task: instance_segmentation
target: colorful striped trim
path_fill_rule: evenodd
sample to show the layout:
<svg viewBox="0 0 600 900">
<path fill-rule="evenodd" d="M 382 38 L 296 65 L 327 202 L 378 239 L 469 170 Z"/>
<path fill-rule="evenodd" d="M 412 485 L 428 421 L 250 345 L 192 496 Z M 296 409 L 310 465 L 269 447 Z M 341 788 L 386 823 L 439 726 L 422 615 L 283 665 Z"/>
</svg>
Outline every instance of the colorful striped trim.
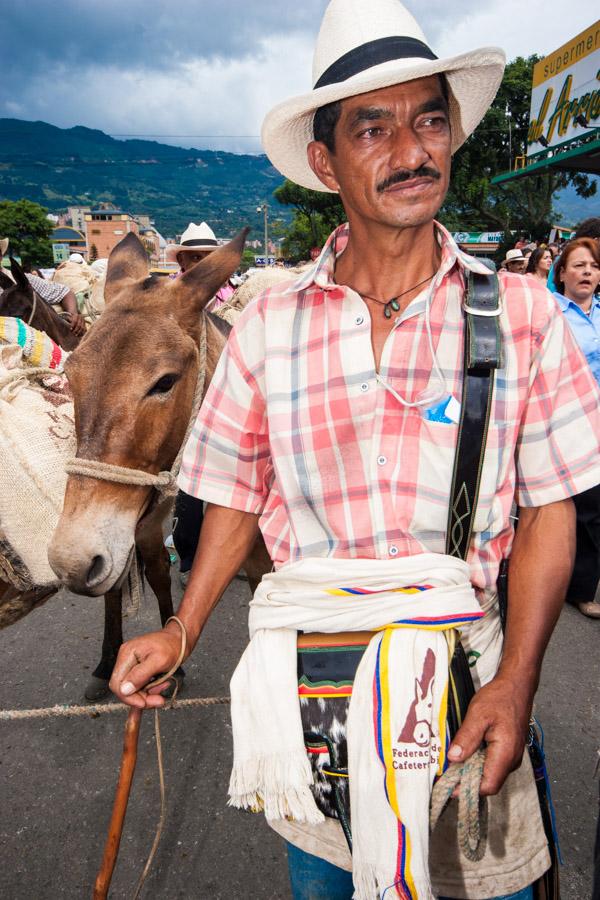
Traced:
<svg viewBox="0 0 600 900">
<path fill-rule="evenodd" d="M 327 685 L 326 687 L 313 686 L 309 684 L 303 685 L 299 684 L 298 693 L 299 697 L 324 699 L 329 698 L 347 698 L 352 696 L 353 684 L 339 686 L 339 687 Z"/>
<path fill-rule="evenodd" d="M 344 587 L 326 590 L 325 593 L 334 596 L 359 595 L 374 595 L 384 593 L 394 593 L 413 594 L 422 592 L 431 589 L 433 585 L 410 585 L 405 587 L 392 589 L 387 588 L 380 590 L 369 590 L 360 588 Z"/>
<path fill-rule="evenodd" d="M 31 327 L 20 319 L 6 316 L 0 316 L 0 343 L 9 344 L 16 344 L 22 348 L 23 356 L 32 367 L 53 368 L 58 369 L 63 367 L 68 354 L 45 333 Z"/>
<path fill-rule="evenodd" d="M 392 629 L 386 629 L 378 648 L 375 671 L 374 696 L 376 703 L 374 714 L 376 729 L 376 746 L 379 757 L 384 767 L 384 785 L 387 799 L 398 821 L 398 846 L 396 870 L 396 879 L 393 886 L 400 897 L 404 900 L 419 900 L 410 867 L 411 855 L 410 836 L 401 819 L 397 795 L 393 764 L 390 712 L 391 708 L 389 688 L 389 658 Z"/>
</svg>

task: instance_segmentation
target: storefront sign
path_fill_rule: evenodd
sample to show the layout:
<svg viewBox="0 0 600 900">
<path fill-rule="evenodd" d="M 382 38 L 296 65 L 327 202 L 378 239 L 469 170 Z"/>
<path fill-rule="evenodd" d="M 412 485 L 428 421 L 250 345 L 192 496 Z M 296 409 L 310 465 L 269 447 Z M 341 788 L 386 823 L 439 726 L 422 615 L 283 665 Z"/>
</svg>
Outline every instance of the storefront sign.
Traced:
<svg viewBox="0 0 600 900">
<path fill-rule="evenodd" d="M 528 156 L 533 156 L 547 149 L 540 142 L 541 137 L 545 138 L 551 148 L 588 135 L 590 130 L 574 120 L 581 116 L 588 125 L 600 127 L 600 19 L 588 29 L 537 63 L 534 67 L 528 138 Z"/>
<path fill-rule="evenodd" d="M 502 241 L 504 236 L 503 232 L 459 232 L 451 234 L 458 244 L 500 244 Z"/>
</svg>

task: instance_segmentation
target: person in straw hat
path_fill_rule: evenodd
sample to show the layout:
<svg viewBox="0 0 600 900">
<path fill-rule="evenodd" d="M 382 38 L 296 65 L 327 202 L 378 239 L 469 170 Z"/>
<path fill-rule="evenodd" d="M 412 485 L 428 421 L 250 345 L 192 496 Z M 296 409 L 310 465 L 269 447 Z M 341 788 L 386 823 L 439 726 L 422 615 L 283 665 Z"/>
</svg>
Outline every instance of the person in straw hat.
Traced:
<svg viewBox="0 0 600 900">
<path fill-rule="evenodd" d="M 349 221 L 334 231 L 313 267 L 294 283 L 268 289 L 246 308 L 231 333 L 183 456 L 179 485 L 208 503 L 203 532 L 177 621 L 122 646 L 110 686 L 132 707 L 160 706 L 165 701 L 146 682 L 176 662 L 184 626 L 190 653 L 209 615 L 261 531 L 273 562 L 250 604 L 250 642 L 231 681 L 234 764 L 229 789 L 231 805 L 262 811 L 287 842 L 293 897 L 356 898 L 533 898 L 533 884 L 550 868 L 550 857 L 525 740 L 545 648 L 562 605 L 573 559 L 574 519 L 571 496 L 600 482 L 599 393 L 552 299 L 543 286 L 501 272 L 497 318 L 502 338 L 468 563 L 446 552 L 450 492 L 462 407 L 465 284 L 471 275 L 490 275 L 483 263 L 463 253 L 435 218 L 448 189 L 452 155 L 474 131 L 496 94 L 505 67 L 502 50 L 486 48 L 438 60 L 415 19 L 398 0 L 332 0 L 325 13 L 315 50 L 312 91 L 277 105 L 265 118 L 261 140 L 274 167 L 305 188 L 339 193 Z M 488 841 L 479 860 L 458 851 L 467 827 L 453 800 L 429 841 L 431 787 L 450 762 L 472 768 L 487 746 L 479 794 L 488 801 Z M 476 690 L 458 731 L 449 731 L 449 665 L 458 627 Z M 511 554 L 506 635 L 502 636 L 497 587 L 501 561 Z M 514 499 L 522 510 L 516 536 L 510 516 Z M 319 660 L 335 657 L 337 669 L 320 673 Z M 331 697 L 347 704 L 331 714 Z"/>
<path fill-rule="evenodd" d="M 168 262 L 177 261 L 183 273 L 217 248 L 218 244 L 215 234 L 207 223 L 203 222 L 198 225 L 192 222 L 188 226 L 182 235 L 180 244 L 172 244 L 167 247 L 165 255 Z"/>
<path fill-rule="evenodd" d="M 176 260 L 179 265 L 182 274 L 217 248 L 218 242 L 213 231 L 205 221 L 200 224 L 190 223 L 182 235 L 180 245 L 169 245 L 166 250 L 166 261 L 171 262 Z M 235 289 L 235 285 L 230 278 L 219 290 L 207 308 L 214 309 L 226 302 L 231 296 Z"/>
<path fill-rule="evenodd" d="M 507 271 L 517 274 L 525 274 L 527 260 L 521 249 L 511 249 L 507 251 L 504 261 Z"/>
<path fill-rule="evenodd" d="M 180 489 L 176 496 L 173 521 L 173 542 L 179 558 L 179 579 L 182 586 L 187 585 L 203 522 L 203 502 Z M 214 232 L 206 222 L 201 222 L 199 226 L 191 221 L 182 235 L 180 244 L 169 245 L 166 249 L 166 261 L 170 262 L 177 261 L 182 274 L 205 258 L 218 247 L 218 242 Z M 220 289 L 207 306 L 207 310 L 213 310 L 225 303 L 234 292 L 235 286 L 228 280 Z"/>
</svg>

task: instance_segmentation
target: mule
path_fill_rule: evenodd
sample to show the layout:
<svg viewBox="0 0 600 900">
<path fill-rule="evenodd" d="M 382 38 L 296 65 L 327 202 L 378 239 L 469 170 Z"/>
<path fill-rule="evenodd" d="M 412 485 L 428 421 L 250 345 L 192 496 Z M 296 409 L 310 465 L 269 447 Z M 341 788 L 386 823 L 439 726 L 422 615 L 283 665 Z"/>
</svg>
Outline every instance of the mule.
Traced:
<svg viewBox="0 0 600 900">
<path fill-rule="evenodd" d="M 47 334 L 63 349 L 69 351 L 74 350 L 78 345 L 81 338 L 72 332 L 70 327 L 64 319 L 56 313 L 54 309 L 44 301 L 36 296 L 23 270 L 16 260 L 11 258 L 11 272 L 14 279 L 14 283 L 4 272 L 0 272 L 0 286 L 3 290 L 0 296 L 0 316 L 6 316 L 20 318 L 34 328 Z"/>
<path fill-rule="evenodd" d="M 204 387 L 206 391 L 231 327 L 205 310 L 206 304 L 240 264 L 247 229 L 227 245 L 219 248 L 175 281 L 148 274 L 148 259 L 139 238 L 129 233 L 110 254 L 105 289 L 106 309 L 65 365 L 74 400 L 77 459 L 98 461 L 153 474 L 170 469 L 184 439 L 191 414 L 200 366 L 199 342 L 205 327 L 206 341 L 206 367 Z M 172 614 L 169 555 L 163 543 L 162 523 L 171 510 L 171 503 L 156 503 L 156 491 L 152 487 L 103 481 L 86 475 L 73 474 L 68 477 L 63 511 L 49 548 L 49 561 L 60 581 L 72 591 L 89 596 L 106 595 L 105 632 L 101 660 L 93 675 L 107 686 L 122 639 L 121 606 L 119 586 L 135 550 L 141 554 L 147 580 L 157 596 L 162 623 Z M 253 590 L 271 563 L 261 538 L 244 567 Z"/>
</svg>

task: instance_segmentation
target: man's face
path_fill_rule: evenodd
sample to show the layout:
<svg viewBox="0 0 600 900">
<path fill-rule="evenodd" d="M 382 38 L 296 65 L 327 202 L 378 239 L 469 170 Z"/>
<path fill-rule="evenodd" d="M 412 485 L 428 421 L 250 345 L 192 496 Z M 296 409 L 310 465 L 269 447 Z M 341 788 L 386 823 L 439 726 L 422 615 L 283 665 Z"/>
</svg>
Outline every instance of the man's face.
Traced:
<svg viewBox="0 0 600 900">
<path fill-rule="evenodd" d="M 184 250 L 186 251 L 181 251 L 177 254 L 176 258 L 182 272 L 186 271 L 197 263 L 204 259 L 212 251 L 200 250 Z"/>
<path fill-rule="evenodd" d="M 525 272 L 527 262 L 526 259 L 519 259 L 517 260 L 509 261 L 506 266 L 508 271 L 519 274 L 524 274 Z"/>
<path fill-rule="evenodd" d="M 310 163 L 317 176 L 331 189 L 338 191 L 350 221 L 354 218 L 370 221 L 396 228 L 417 226 L 431 221 L 441 206 L 447 191 L 451 164 L 451 138 L 447 105 L 442 92 L 440 79 L 436 76 L 416 80 L 343 100 L 340 118 L 335 129 L 335 153 L 330 152 L 321 142 L 311 142 L 308 150 Z"/>
</svg>

